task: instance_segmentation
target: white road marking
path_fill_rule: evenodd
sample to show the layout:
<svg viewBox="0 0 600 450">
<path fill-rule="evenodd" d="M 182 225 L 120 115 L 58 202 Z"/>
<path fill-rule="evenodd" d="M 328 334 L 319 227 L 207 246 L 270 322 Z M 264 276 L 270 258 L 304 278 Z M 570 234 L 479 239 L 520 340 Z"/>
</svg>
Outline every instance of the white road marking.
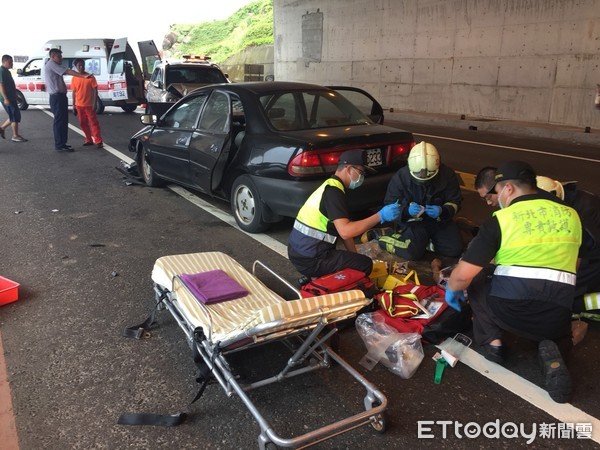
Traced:
<svg viewBox="0 0 600 450">
<path fill-rule="evenodd" d="M 554 402 L 545 390 L 501 366 L 487 360 L 477 352 L 466 347 L 459 360 L 480 374 L 501 386 L 560 421 L 566 423 L 592 423 L 592 439 L 600 444 L 600 420 L 575 407 L 569 403 L 561 404 Z M 451 339 L 449 338 L 436 347 L 440 349 L 446 348 Z M 448 366 L 445 370 L 451 370 Z"/>
<path fill-rule="evenodd" d="M 600 420 L 586 413 L 570 404 L 559 404 L 551 400 L 546 391 L 503 367 L 488 361 L 478 353 L 470 349 L 466 349 L 461 358 L 462 362 L 485 377 L 491 380 L 535 406 L 559 420 L 566 423 L 592 423 L 592 439 L 600 444 Z M 232 216 L 200 198 L 181 186 L 170 184 L 166 186 L 173 192 L 233 227 L 287 259 L 287 246 L 265 234 L 251 234 L 240 229 Z M 104 148 L 119 159 L 131 164 L 134 160 L 105 143 Z M 543 153 L 525 149 L 489 144 L 481 144 L 491 146 Z M 69 124 L 69 127 L 79 134 L 84 135 L 79 129 Z M 441 349 L 449 340 L 437 346 Z M 595 162 L 600 162 L 596 160 L 588 160 Z M 44 110 L 48 115 L 53 115 Z M 475 143 L 471 141 L 460 141 Z"/>
<path fill-rule="evenodd" d="M 465 140 L 454 138 L 432 135 L 425 134 L 413 133 L 413 135 L 452 141 L 485 146 L 514 150 L 523 152 L 540 154 L 562 158 L 566 158 L 591 162 L 600 163 L 600 159 L 595 159 L 589 158 L 570 155 L 565 155 L 518 147 L 507 146 L 476 141 Z"/>
<path fill-rule="evenodd" d="M 287 246 L 265 234 L 254 234 L 248 233 L 240 229 L 232 215 L 223 211 L 209 203 L 203 200 L 183 187 L 177 185 L 169 184 L 167 187 L 171 190 L 197 206 L 203 209 L 231 226 L 235 228 L 284 257 L 287 258 Z"/>
</svg>

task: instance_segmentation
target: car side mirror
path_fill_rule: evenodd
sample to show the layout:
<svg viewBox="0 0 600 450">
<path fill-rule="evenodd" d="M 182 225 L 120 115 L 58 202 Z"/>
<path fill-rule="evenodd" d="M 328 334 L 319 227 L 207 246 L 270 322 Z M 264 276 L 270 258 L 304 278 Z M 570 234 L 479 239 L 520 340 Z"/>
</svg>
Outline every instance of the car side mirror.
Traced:
<svg viewBox="0 0 600 450">
<path fill-rule="evenodd" d="M 18 70 L 17 68 L 17 74 L 19 75 L 23 75 L 23 71 L 20 67 Z"/>
<path fill-rule="evenodd" d="M 374 122 L 381 125 L 383 124 L 383 114 L 372 114 L 368 116 L 373 122 Z"/>
<path fill-rule="evenodd" d="M 277 119 L 281 118 L 285 116 L 285 109 L 283 108 L 271 108 L 268 113 L 268 117 L 271 119 Z"/>
<path fill-rule="evenodd" d="M 157 121 L 157 116 L 155 115 L 148 114 L 144 114 L 140 116 L 140 120 L 142 124 L 147 125 L 155 125 Z"/>
</svg>

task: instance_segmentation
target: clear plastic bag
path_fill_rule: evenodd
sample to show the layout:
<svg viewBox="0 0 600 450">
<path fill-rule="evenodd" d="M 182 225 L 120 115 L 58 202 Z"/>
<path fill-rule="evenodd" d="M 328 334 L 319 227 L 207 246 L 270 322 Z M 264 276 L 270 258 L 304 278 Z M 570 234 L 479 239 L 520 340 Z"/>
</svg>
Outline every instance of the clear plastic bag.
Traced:
<svg viewBox="0 0 600 450">
<path fill-rule="evenodd" d="M 356 320 L 356 328 L 367 349 L 367 353 L 359 363 L 370 371 L 379 361 L 392 372 L 405 379 L 411 378 L 414 374 L 423 360 L 424 356 L 420 335 L 416 333 L 400 333 L 386 324 L 381 316 L 373 313 L 366 313 L 358 316 Z"/>
</svg>

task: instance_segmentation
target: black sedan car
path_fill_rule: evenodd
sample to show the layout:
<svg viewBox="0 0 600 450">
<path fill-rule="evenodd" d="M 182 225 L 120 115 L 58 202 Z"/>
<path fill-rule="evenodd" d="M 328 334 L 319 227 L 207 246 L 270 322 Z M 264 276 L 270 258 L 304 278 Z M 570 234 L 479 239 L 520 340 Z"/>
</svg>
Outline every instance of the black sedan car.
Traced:
<svg viewBox="0 0 600 450">
<path fill-rule="evenodd" d="M 250 232 L 260 232 L 284 216 L 294 217 L 307 198 L 335 169 L 341 152 L 351 149 L 364 149 L 370 166 L 376 169 L 378 173 L 367 177 L 361 188 L 348 192 L 351 212 L 359 212 L 381 207 L 389 179 L 404 163 L 415 141 L 411 133 L 382 125 L 384 112 L 378 102 L 365 91 L 348 87 L 331 88 L 310 84 L 286 82 L 259 82 L 255 83 L 217 84 L 197 89 L 179 101 L 161 117 L 142 115 L 141 120 L 146 126 L 131 138 L 129 148 L 135 155 L 146 185 L 157 186 L 167 180 L 231 202 L 232 213 L 241 229 Z"/>
</svg>

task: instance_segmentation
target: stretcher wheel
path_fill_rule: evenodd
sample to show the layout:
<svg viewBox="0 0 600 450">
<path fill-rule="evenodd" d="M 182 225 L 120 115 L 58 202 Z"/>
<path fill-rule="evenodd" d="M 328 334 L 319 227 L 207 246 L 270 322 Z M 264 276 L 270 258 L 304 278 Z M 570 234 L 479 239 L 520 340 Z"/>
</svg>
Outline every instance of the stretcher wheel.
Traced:
<svg viewBox="0 0 600 450">
<path fill-rule="evenodd" d="M 377 432 L 381 434 L 385 433 L 385 432 L 387 428 L 387 420 L 384 414 L 382 413 L 372 416 L 375 420 L 370 423 L 371 427 Z"/>
</svg>

